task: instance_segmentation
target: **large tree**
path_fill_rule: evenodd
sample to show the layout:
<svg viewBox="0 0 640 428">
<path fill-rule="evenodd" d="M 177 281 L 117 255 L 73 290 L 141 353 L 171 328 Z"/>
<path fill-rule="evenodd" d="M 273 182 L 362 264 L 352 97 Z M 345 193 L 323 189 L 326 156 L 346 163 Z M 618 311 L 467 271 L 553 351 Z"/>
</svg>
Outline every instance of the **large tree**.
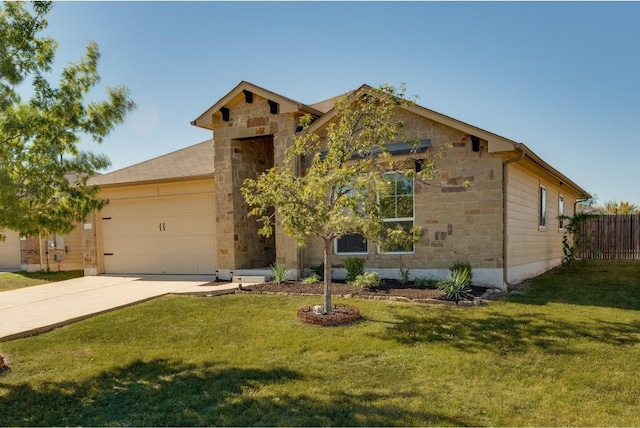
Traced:
<svg viewBox="0 0 640 428">
<path fill-rule="evenodd" d="M 299 246 L 305 246 L 311 237 L 321 238 L 324 245 L 324 309 L 331 312 L 331 265 L 334 240 L 349 234 L 359 234 L 384 248 L 409 247 L 421 238 L 420 228 L 389 227 L 383 220 L 385 208 L 380 203 L 392 190 L 393 183 L 385 173 L 393 171 L 412 178 L 418 174 L 420 179 L 430 179 L 436 171 L 433 159 L 422 163 L 422 170 L 417 174 L 413 168 L 406 169 L 404 162 L 395 162 L 387 147 L 388 143 L 404 140 L 402 132 L 403 123 L 396 116 L 398 109 L 411 103 L 404 97 L 404 87 L 396 88 L 385 84 L 378 89 L 366 87 L 338 100 L 334 107 L 335 119 L 326 127 L 310 132 L 311 117 L 307 116 L 302 119 L 303 131 L 296 135 L 293 145 L 287 150 L 283 164 L 270 169 L 255 179 L 246 180 L 242 189 L 246 201 L 252 207 L 251 214 L 258 216 L 262 226 L 259 233 L 270 237 L 276 218 L 285 233 L 293 238 Z M 303 172 L 295 170 L 300 159 L 305 159 L 306 166 Z M 408 142 L 413 147 L 417 147 L 417 142 Z"/>
<path fill-rule="evenodd" d="M 89 43 L 83 57 L 77 62 L 68 64 L 63 70 L 56 87 L 48 83 L 58 42 L 40 34 L 47 26 L 46 16 L 52 7 L 51 2 L 5 2 L 0 7 L 0 233 L 5 227 L 26 235 L 69 232 L 76 221 L 82 221 L 93 210 L 102 207 L 106 202 L 97 197 L 97 189 L 87 186 L 87 179 L 97 171 L 110 166 L 107 156 L 81 151 L 78 146 L 83 136 L 101 142 L 115 126 L 123 122 L 127 113 L 135 107 L 125 86 L 106 87 L 106 99 L 101 101 L 89 101 L 91 91 L 100 81 L 97 69 L 100 54 L 96 43 Z M 30 94 L 27 100 L 23 94 Z"/>
</svg>

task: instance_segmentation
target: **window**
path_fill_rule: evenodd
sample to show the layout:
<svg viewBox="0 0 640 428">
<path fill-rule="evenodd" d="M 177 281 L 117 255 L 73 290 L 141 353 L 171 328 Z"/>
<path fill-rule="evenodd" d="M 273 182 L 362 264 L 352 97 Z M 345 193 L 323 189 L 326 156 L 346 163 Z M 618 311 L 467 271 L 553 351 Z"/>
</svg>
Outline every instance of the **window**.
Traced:
<svg viewBox="0 0 640 428">
<path fill-rule="evenodd" d="M 559 195 L 558 207 L 559 223 L 559 229 L 563 229 L 564 227 L 564 217 L 563 219 L 564 213 L 564 197 L 561 195 Z"/>
<path fill-rule="evenodd" d="M 381 216 L 383 220 L 388 228 L 395 228 L 400 227 L 405 230 L 410 230 L 414 224 L 414 183 L 412 178 L 408 178 L 403 174 L 386 174 L 385 179 L 392 185 L 389 194 L 380 197 L 379 201 L 380 205 Z M 408 248 L 397 247 L 388 249 L 385 253 L 402 253 L 413 252 L 413 244 Z"/>
<path fill-rule="evenodd" d="M 350 234 L 346 234 L 334 241 L 334 248 L 335 254 L 340 255 L 367 254 L 368 252 L 368 244 L 363 235 L 356 233 L 352 233 Z M 348 196 L 354 196 L 353 191 L 349 187 L 343 188 Z M 350 209 L 345 212 L 350 215 L 358 215 L 358 212 L 353 213 Z"/>
<path fill-rule="evenodd" d="M 367 240 L 360 234 L 347 234 L 335 240 L 335 254 L 364 254 L 368 253 L 368 247 Z"/>
<path fill-rule="evenodd" d="M 539 226 L 543 228 L 546 227 L 546 216 L 547 194 L 547 189 L 541 185 L 540 189 L 539 202 Z"/>
</svg>

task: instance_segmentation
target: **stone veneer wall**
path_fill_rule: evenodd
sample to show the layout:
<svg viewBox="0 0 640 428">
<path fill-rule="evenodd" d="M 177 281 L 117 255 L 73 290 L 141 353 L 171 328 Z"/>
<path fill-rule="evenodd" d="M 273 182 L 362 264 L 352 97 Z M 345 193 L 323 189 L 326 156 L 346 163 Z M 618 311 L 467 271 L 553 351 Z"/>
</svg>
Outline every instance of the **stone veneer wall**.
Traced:
<svg viewBox="0 0 640 428">
<path fill-rule="evenodd" d="M 436 161 L 442 176 L 426 184 L 415 181 L 415 224 L 423 228 L 424 237 L 411 254 L 379 254 L 374 244 L 370 243 L 367 255 L 353 256 L 365 258 L 365 268 L 388 269 L 392 268 L 427 269 L 446 269 L 456 261 L 470 262 L 474 269 L 497 269 L 503 266 L 503 241 L 502 156 L 488 153 L 486 143 L 482 142 L 480 152 L 473 152 L 470 136 L 459 131 L 405 111 L 399 117 L 404 121 L 407 138 L 431 139 L 430 153 L 434 153 L 441 147 L 445 147 L 445 158 Z M 315 239 L 305 250 L 305 268 L 322 262 L 322 243 Z M 341 269 L 347 256 L 334 255 L 333 267 Z M 466 179 L 472 184 L 466 189 L 462 186 Z"/>
<path fill-rule="evenodd" d="M 100 272 L 98 250 L 99 252 L 96 235 L 96 220 L 98 214 L 94 212 L 84 223 L 78 226 L 82 231 L 83 253 L 84 275 L 89 276 L 97 275 Z"/>
<path fill-rule="evenodd" d="M 39 236 L 31 236 L 20 240 L 20 244 L 21 260 L 22 269 L 28 271 L 36 271 L 41 269 L 40 262 L 41 262 L 40 253 L 40 241 Z"/>
<path fill-rule="evenodd" d="M 218 115 L 213 116 L 215 149 L 214 160 L 216 181 L 215 187 L 217 265 L 220 270 L 233 270 L 256 264 L 249 261 L 254 257 L 264 257 L 257 234 L 253 233 L 247 222 L 236 221 L 236 215 L 244 215 L 236 210 L 242 210 L 243 196 L 239 191 L 246 174 L 234 173 L 235 164 L 234 157 L 242 154 L 235 152 L 239 147 L 239 140 L 269 136 L 273 142 L 273 161 L 276 166 L 282 162 L 286 148 L 292 144 L 299 116 L 295 114 L 271 114 L 267 100 L 254 94 L 253 103 L 246 103 L 244 96 L 240 95 L 225 105 L 230 110 L 230 120 L 226 122 Z M 298 250 L 293 240 L 283 234 L 279 227 L 276 227 L 275 234 L 276 262 L 285 263 L 292 268 L 298 267 Z M 244 244 L 248 245 L 249 239 L 259 242 L 251 248 L 245 248 Z"/>
<path fill-rule="evenodd" d="M 231 159 L 232 159 L 234 206 L 234 242 L 236 259 L 234 268 L 263 268 L 275 262 L 276 258 L 275 235 L 266 238 L 258 234 L 260 227 L 256 217 L 248 216 L 249 209 L 241 192 L 241 188 L 246 178 L 254 178 L 268 169 L 273 167 L 274 157 L 273 136 L 269 136 L 231 141 L 232 151 Z"/>
</svg>

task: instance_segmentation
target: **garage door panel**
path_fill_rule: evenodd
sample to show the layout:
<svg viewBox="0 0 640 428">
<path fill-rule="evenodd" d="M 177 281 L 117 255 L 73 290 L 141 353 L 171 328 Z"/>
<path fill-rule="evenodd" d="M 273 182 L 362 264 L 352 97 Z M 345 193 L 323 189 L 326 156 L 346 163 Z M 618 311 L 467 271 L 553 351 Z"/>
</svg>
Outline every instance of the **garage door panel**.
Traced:
<svg viewBox="0 0 640 428">
<path fill-rule="evenodd" d="M 114 255 L 104 256 L 105 273 L 122 273 L 213 274 L 215 269 L 214 199 L 211 194 L 206 196 L 197 196 L 156 199 L 110 204 L 101 214 L 102 218 L 111 218 L 103 221 L 103 231 L 104 253 Z"/>
</svg>

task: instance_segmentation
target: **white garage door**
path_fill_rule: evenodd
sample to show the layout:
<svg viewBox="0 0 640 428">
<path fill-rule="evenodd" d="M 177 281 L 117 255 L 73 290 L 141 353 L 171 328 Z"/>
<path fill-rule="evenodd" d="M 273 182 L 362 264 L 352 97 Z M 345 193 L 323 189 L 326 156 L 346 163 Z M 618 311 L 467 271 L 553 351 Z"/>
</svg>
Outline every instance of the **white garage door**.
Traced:
<svg viewBox="0 0 640 428">
<path fill-rule="evenodd" d="M 0 270 L 20 270 L 21 266 L 20 243 L 18 233 L 10 230 L 5 230 L 0 233 L 3 233 L 6 237 L 5 241 L 0 241 Z"/>
<path fill-rule="evenodd" d="M 214 274 L 215 270 L 214 199 L 212 195 L 145 200 L 137 200 L 128 202 L 112 201 L 100 214 L 103 231 L 103 248 L 105 273 L 176 274 Z"/>
</svg>

